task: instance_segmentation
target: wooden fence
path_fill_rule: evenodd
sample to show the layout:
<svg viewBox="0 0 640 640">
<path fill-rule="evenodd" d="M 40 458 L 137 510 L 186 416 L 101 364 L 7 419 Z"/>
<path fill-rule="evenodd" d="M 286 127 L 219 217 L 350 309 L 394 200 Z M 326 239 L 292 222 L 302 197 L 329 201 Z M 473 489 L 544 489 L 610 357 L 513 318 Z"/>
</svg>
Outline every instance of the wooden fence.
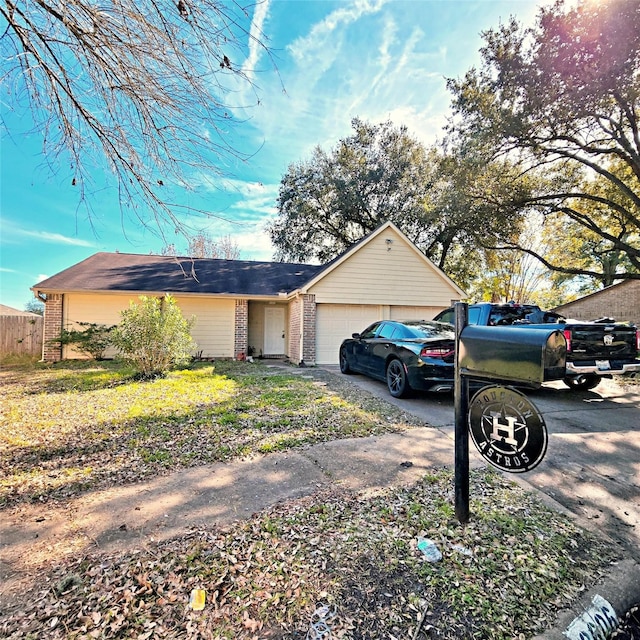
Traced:
<svg viewBox="0 0 640 640">
<path fill-rule="evenodd" d="M 43 337 L 43 317 L 35 315 L 2 315 L 0 318 L 0 356 L 15 355 L 24 355 L 37 356 L 41 357 L 42 353 Z"/>
</svg>

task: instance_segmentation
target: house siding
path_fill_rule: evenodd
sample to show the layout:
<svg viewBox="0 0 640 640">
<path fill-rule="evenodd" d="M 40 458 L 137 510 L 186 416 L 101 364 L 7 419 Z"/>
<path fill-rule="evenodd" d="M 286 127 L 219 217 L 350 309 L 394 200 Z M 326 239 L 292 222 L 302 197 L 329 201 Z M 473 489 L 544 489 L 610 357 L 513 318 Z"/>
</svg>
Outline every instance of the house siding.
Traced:
<svg viewBox="0 0 640 640">
<path fill-rule="evenodd" d="M 314 294 L 318 303 L 337 303 L 354 304 L 424 306 L 441 309 L 448 307 L 453 299 L 460 299 L 460 293 L 442 275 L 439 271 L 413 248 L 394 230 L 389 228 L 361 247 L 318 282 L 310 287 L 308 292 Z"/>
<path fill-rule="evenodd" d="M 554 310 L 561 314 L 576 320 L 592 320 L 604 317 L 611 317 L 621 322 L 630 322 L 640 326 L 640 280 L 628 280 L 602 290 L 569 303 L 558 306 Z"/>
<path fill-rule="evenodd" d="M 441 311 L 444 309 L 442 307 L 424 306 L 395 306 L 390 308 L 389 319 L 402 321 L 405 320 L 430 320 Z"/>
<path fill-rule="evenodd" d="M 194 352 L 199 352 L 204 358 L 234 358 L 235 337 L 230 328 L 234 326 L 235 310 L 235 300 L 203 297 L 175 296 L 176 303 L 185 318 L 190 319 L 195 316 L 195 322 L 190 332 L 195 343 Z M 79 322 L 85 322 L 108 325 L 117 324 L 120 320 L 121 311 L 128 308 L 131 302 L 137 302 L 140 296 L 123 294 L 94 294 L 73 293 L 65 295 L 63 321 L 65 328 L 77 327 Z M 87 357 L 69 347 L 65 347 L 63 355 L 66 358 L 80 358 Z M 108 358 L 117 355 L 115 349 L 111 348 L 105 354 Z"/>
<path fill-rule="evenodd" d="M 232 328 L 236 319 L 236 313 L 235 300 L 207 297 L 176 296 L 175 299 L 183 314 L 187 318 L 195 317 L 195 322 L 191 331 L 191 335 L 197 346 L 195 350 L 205 358 L 232 358 L 236 355 L 235 346 L 235 338 Z M 244 349 L 246 353 L 246 343 Z"/>
</svg>

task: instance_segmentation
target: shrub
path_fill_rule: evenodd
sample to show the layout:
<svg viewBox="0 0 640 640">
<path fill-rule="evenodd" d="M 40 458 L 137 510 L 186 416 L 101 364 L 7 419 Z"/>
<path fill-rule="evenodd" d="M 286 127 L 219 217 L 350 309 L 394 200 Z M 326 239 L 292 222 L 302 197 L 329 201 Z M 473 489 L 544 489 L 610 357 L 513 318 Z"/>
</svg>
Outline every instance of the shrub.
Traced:
<svg viewBox="0 0 640 640">
<path fill-rule="evenodd" d="M 165 374 L 172 366 L 190 361 L 191 350 L 196 346 L 189 333 L 195 319 L 186 320 L 172 296 L 167 295 L 161 298 L 141 296 L 138 303 L 132 302 L 128 309 L 121 312 L 121 321 L 113 331 L 112 339 L 113 343 L 144 378 Z"/>
<path fill-rule="evenodd" d="M 77 324 L 85 329 L 62 329 L 60 336 L 49 341 L 49 342 L 63 345 L 71 345 L 79 352 L 89 356 L 96 360 L 103 360 L 106 349 L 112 344 L 112 332 L 115 326 L 110 326 L 86 322 Z"/>
</svg>

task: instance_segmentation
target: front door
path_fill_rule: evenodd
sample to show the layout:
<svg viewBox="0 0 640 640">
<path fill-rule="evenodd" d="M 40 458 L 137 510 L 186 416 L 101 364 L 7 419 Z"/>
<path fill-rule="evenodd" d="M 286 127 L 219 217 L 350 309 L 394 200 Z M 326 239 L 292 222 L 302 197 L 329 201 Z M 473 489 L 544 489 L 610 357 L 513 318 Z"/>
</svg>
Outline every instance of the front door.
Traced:
<svg viewBox="0 0 640 640">
<path fill-rule="evenodd" d="M 265 306 L 264 329 L 264 355 L 285 355 L 285 311 L 284 307 L 278 306 Z"/>
</svg>

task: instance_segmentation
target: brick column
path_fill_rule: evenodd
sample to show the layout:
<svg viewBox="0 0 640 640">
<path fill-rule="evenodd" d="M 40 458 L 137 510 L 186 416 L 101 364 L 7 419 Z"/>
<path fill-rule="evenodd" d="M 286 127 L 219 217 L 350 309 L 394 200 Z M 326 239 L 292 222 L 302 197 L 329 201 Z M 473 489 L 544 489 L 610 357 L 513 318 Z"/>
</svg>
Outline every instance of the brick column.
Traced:
<svg viewBox="0 0 640 640">
<path fill-rule="evenodd" d="M 316 304 L 314 295 L 306 294 L 302 296 L 303 310 L 302 316 L 303 334 L 303 349 L 302 358 L 305 364 L 310 365 L 315 365 L 316 355 Z"/>
<path fill-rule="evenodd" d="M 234 358 L 238 358 L 242 353 L 244 358 L 246 358 L 248 346 L 248 301 L 238 299 L 235 303 L 235 329 L 234 352 Z"/>
<path fill-rule="evenodd" d="M 63 294 L 47 294 L 46 298 L 44 316 L 43 344 L 42 359 L 47 362 L 56 362 L 62 360 L 62 345 L 58 344 L 51 344 L 49 341 L 60 336 L 63 326 Z"/>
<path fill-rule="evenodd" d="M 302 305 L 300 299 L 294 299 L 289 305 L 289 317 L 288 346 L 287 355 L 291 363 L 298 364 L 301 359 L 300 349 L 302 330 L 302 324 L 301 313 Z"/>
</svg>

